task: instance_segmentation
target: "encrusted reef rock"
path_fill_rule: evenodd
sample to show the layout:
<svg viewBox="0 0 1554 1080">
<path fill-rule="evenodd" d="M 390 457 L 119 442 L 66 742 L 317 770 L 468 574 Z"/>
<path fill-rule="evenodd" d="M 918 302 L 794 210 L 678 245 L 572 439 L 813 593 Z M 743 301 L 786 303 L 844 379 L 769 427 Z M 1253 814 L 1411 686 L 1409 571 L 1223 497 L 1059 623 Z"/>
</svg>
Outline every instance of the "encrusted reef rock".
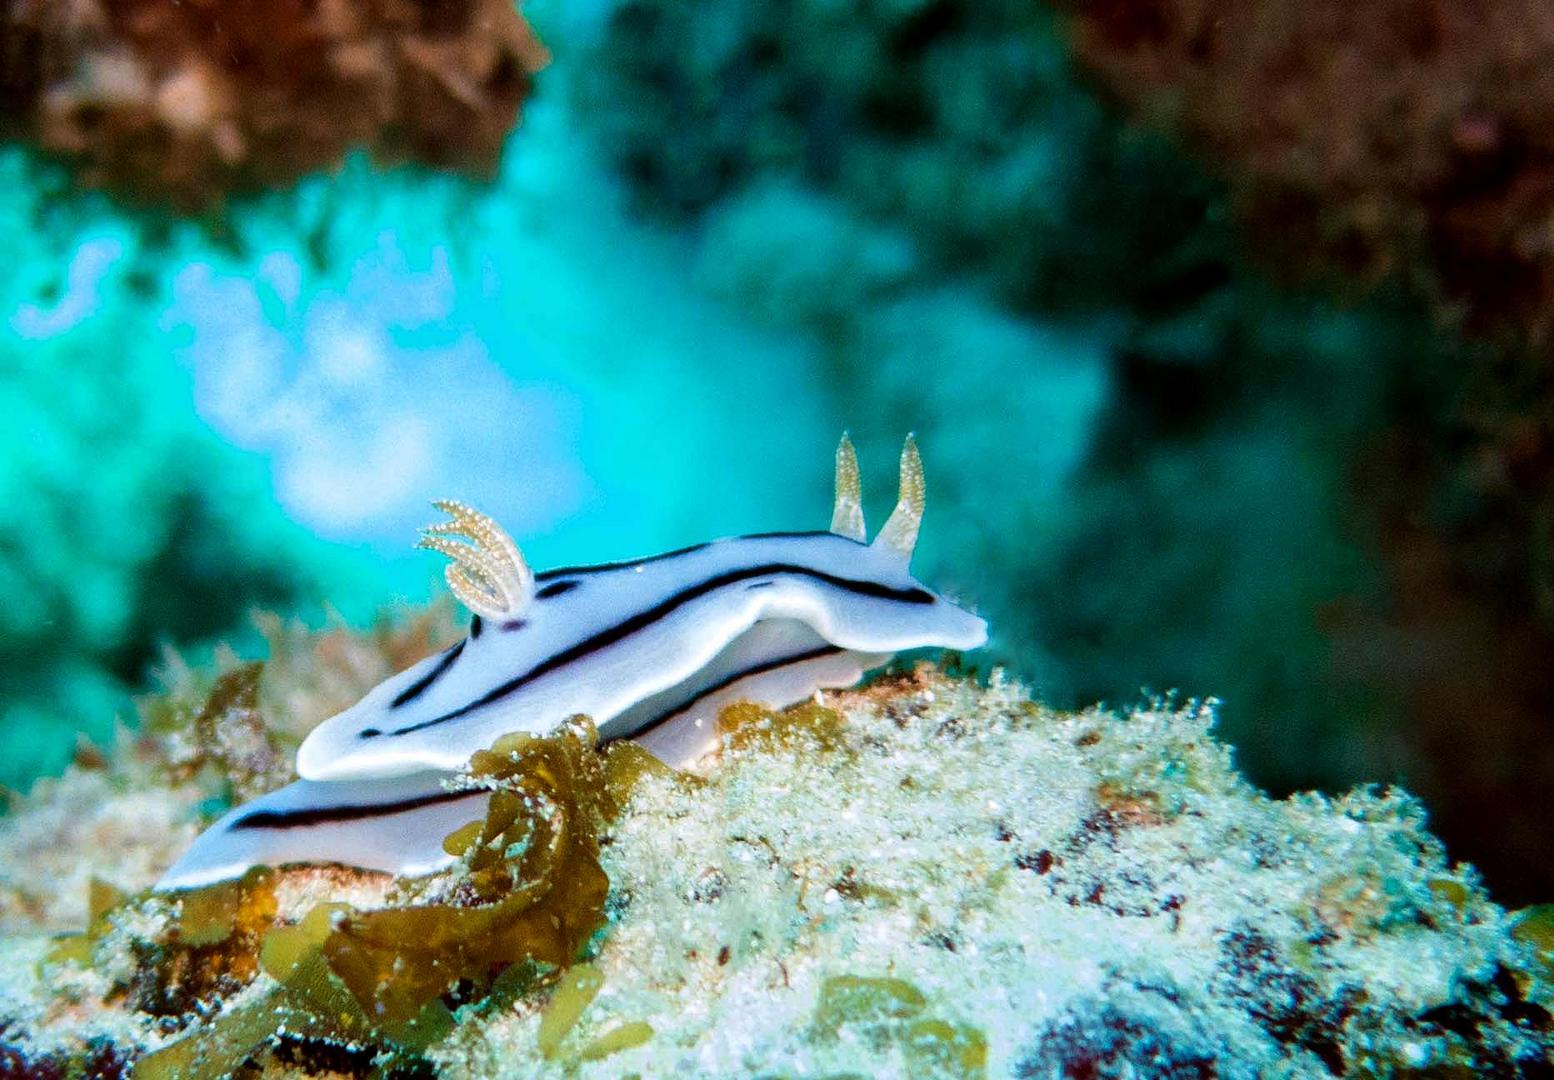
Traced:
<svg viewBox="0 0 1554 1080">
<path fill-rule="evenodd" d="M 198 709 L 186 675 L 178 709 L 152 702 L 160 727 L 34 791 L 0 827 L 5 937 L 0 942 L 0 1075 L 253 1076 L 1159 1077 L 1547 1075 L 1554 1056 L 1551 912 L 1507 913 L 1489 900 L 1470 867 L 1448 863 L 1417 802 L 1395 790 L 1271 800 L 1244 783 L 1211 733 L 1212 708 L 1159 702 L 1127 712 L 1054 713 L 998 674 L 982 682 L 925 665 L 777 714 L 738 704 L 722 715 L 723 750 L 696 775 L 673 773 L 628 745 L 598 755 L 585 720 L 548 739 L 512 738 L 477 756 L 471 771 L 502 789 L 484 820 L 449 838 L 462 863 L 445 875 L 410 883 L 338 869 L 257 870 L 238 882 L 168 898 L 140 892 L 223 800 L 201 798 L 221 770 L 281 782 L 253 732 L 225 759 L 207 749 L 227 710 L 262 715 L 282 748 L 304 707 L 347 689 L 326 673 L 372 674 L 361 658 L 429 640 L 426 624 L 371 639 L 275 633 L 267 681 L 235 665 Z"/>
<path fill-rule="evenodd" d="M 349 148 L 484 173 L 493 167 L 545 52 L 512 3 L 502 0 L 447 0 L 430 5 L 407 0 L 284 0 L 272 3 L 218 0 L 165 3 L 160 0 L 23 0 L 0 9 L 0 118 L 25 137 L 72 160 L 86 184 L 115 188 L 138 199 L 198 208 L 231 191 L 277 184 L 337 162 Z"/>
<path fill-rule="evenodd" d="M 1072 4 L 1079 55 L 1116 94 L 1143 116 L 1168 123 L 1224 166 L 1262 245 L 1307 268 L 1377 276 L 1400 270 L 1436 295 L 1445 315 L 1479 328 L 1506 332 L 1543 350 L 1554 330 L 1554 255 L 1544 225 L 1554 205 L 1550 120 L 1554 112 L 1554 19 L 1544 4 L 1514 0 L 1481 13 L 1425 0 L 1370 0 L 1344 5 L 1282 5 L 1273 0 L 1248 3 L 1117 0 L 1106 4 Z"/>
</svg>

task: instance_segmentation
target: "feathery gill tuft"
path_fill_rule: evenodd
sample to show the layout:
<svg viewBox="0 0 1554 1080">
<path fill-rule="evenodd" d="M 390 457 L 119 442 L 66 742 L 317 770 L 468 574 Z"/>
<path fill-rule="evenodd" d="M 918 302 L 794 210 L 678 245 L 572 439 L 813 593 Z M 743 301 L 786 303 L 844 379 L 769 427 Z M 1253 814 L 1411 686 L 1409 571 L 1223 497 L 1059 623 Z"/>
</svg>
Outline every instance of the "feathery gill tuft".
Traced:
<svg viewBox="0 0 1554 1080">
<path fill-rule="evenodd" d="M 439 552 L 452 560 L 444 572 L 448 585 L 458 599 L 475 614 L 494 619 L 512 618 L 522 613 L 533 598 L 535 576 L 515 543 L 501 526 L 488 516 L 454 500 L 437 500 L 432 505 L 449 515 L 452 520 L 426 527 L 416 547 Z"/>
</svg>

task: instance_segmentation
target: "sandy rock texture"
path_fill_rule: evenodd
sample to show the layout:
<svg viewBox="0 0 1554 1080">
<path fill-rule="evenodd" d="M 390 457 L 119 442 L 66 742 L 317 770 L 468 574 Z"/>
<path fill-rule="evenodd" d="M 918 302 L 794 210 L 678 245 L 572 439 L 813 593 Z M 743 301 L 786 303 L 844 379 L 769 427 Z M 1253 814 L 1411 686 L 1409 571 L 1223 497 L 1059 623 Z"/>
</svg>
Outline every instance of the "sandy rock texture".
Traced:
<svg viewBox="0 0 1554 1080">
<path fill-rule="evenodd" d="M 1238 778 L 1228 749 L 1212 739 L 1210 707 L 1159 702 L 1127 712 L 1054 713 L 998 674 L 983 682 L 923 666 L 782 715 L 735 707 L 721 752 L 694 777 L 650 771 L 637 780 L 625 809 L 600 832 L 598 853 L 610 883 L 603 924 L 574 964 L 480 1002 L 449 996 L 452 1025 L 412 1053 L 383 1056 L 374 1046 L 272 1032 L 253 1046 L 238 1075 L 392 1074 L 503 1077 L 620 1076 L 1144 1077 L 1541 1075 L 1554 1058 L 1542 913 L 1507 914 L 1484 894 L 1471 867 L 1448 864 L 1417 803 L 1397 790 L 1272 801 Z M 186 1014 L 150 1016 L 123 993 L 176 904 L 145 897 L 122 904 L 109 919 L 119 965 L 61 961 L 48 916 L 12 899 L 0 952 L 0 1039 L 16 1070 L 93 1060 L 126 1074 L 144 1053 L 193 1038 L 273 985 L 263 966 Z M 123 783 L 94 789 L 93 821 L 119 816 L 158 823 L 101 845 L 71 812 L 87 789 L 70 777 L 40 789 L 0 826 L 7 861 L 54 829 L 65 889 L 90 876 L 146 886 L 194 810 L 186 794 Z M 362 907 L 403 903 L 403 896 L 340 872 L 300 871 L 284 877 L 273 922 L 284 927 L 325 897 Z"/>
</svg>

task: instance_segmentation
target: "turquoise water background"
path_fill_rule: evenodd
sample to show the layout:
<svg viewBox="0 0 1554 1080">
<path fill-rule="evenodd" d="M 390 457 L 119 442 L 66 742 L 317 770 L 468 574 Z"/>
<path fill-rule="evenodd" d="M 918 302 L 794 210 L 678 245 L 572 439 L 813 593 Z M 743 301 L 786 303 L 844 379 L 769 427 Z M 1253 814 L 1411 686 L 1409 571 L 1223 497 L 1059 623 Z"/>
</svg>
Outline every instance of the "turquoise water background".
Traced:
<svg viewBox="0 0 1554 1080">
<path fill-rule="evenodd" d="M 14 145 L 0 152 L 0 245 L 11 267 L 0 279 L 0 487 L 10 512 L 0 519 L 0 783 L 19 789 L 65 765 L 77 735 L 105 741 L 167 645 L 199 657 L 220 640 L 254 653 L 253 608 L 359 623 L 440 593 L 438 559 L 411 549 L 433 498 L 464 499 L 503 521 L 536 566 L 625 558 L 727 534 L 824 526 L 829 519 L 832 449 L 845 428 L 860 446 L 872 522 L 889 512 L 901 436 L 917 432 L 930 480 L 918 574 L 988 615 L 996 635 L 981 664 L 1004 663 L 1055 703 L 1122 702 L 1166 691 L 1223 698 L 1223 731 L 1255 778 L 1277 788 L 1411 778 L 1401 707 L 1386 685 L 1332 661 L 1331 613 L 1385 603 L 1368 514 L 1345 475 L 1363 433 L 1385 423 L 1402 377 L 1429 386 L 1462 347 L 1435 335 L 1409 302 L 1380 292 L 1362 299 L 1276 287 L 1241 252 L 1219 186 L 1161 137 L 1117 121 L 1070 66 L 1059 26 L 1041 7 L 989 3 L 916 53 L 908 43 L 922 4 L 848 10 L 808 0 L 777 16 L 763 6 L 623 2 L 576 6 L 548 0 L 524 8 L 554 55 L 491 183 L 351 160 L 342 169 L 193 220 L 165 217 L 74 190 L 59 168 Z"/>
</svg>

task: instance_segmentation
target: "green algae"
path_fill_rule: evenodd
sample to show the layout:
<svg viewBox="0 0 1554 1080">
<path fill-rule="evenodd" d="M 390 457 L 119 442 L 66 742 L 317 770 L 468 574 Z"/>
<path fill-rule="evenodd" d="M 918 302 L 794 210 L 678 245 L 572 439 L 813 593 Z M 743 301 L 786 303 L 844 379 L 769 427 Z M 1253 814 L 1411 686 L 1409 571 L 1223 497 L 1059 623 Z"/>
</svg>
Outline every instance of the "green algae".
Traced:
<svg viewBox="0 0 1554 1080">
<path fill-rule="evenodd" d="M 185 946 L 196 948 L 223 943 L 241 934 L 245 941 L 233 952 L 246 953 L 247 940 L 272 923 L 277 911 L 274 871 L 258 867 L 235 881 L 219 883 L 180 894 L 175 925 L 176 940 Z"/>
<path fill-rule="evenodd" d="M 280 1034 L 347 1047 L 374 1047 L 389 1060 L 407 1060 L 451 1034 L 461 1017 L 482 1016 L 553 986 L 541 1026 L 554 1053 L 598 990 L 600 975 L 589 965 L 571 966 L 603 924 L 608 881 L 600 864 L 599 835 L 648 776 L 695 784 L 634 745 L 620 744 L 596 753 L 596 731 L 579 716 L 550 736 L 509 735 L 471 758 L 470 783 L 492 789 L 485 817 L 449 835 L 444 846 L 460 863 L 442 884 L 406 883 L 388 905 L 366 909 L 327 898 L 290 919 L 280 913 L 276 889 L 289 872 L 255 868 L 242 878 L 164 897 L 128 897 L 100 880 L 92 882 L 88 903 L 92 919 L 86 933 L 62 936 L 44 962 L 94 969 L 104 962 L 103 944 L 130 905 L 147 903 L 164 914 L 155 934 L 135 942 L 133 971 L 110 994 L 127 993 L 134 1006 L 186 1026 L 183 1037 L 139 1060 L 136 1078 L 223 1076 L 258 1054 Z M 156 737 L 184 749 L 166 763 L 186 778 L 210 767 L 231 768 L 250 781 L 263 771 L 242 772 L 245 759 L 222 753 L 215 729 L 256 709 L 261 664 L 237 668 L 218 678 L 197 707 L 159 709 Z M 642 1044 L 653 1036 L 646 1022 L 618 1023 L 578 1051 L 581 1060 L 597 1060 Z"/>
<path fill-rule="evenodd" d="M 1510 920 L 1511 937 L 1526 947 L 1529 955 L 1529 962 L 1525 971 L 1518 972 L 1520 987 L 1525 998 L 1547 1008 L 1554 1007 L 1554 904 L 1540 904 L 1513 913 Z"/>
<path fill-rule="evenodd" d="M 396 1061 L 443 1040 L 458 1024 L 444 997 L 456 987 L 464 998 L 489 996 L 504 1006 L 546 984 L 544 970 L 561 971 L 541 1018 L 541 1053 L 554 1056 L 602 985 L 602 975 L 589 964 L 570 966 L 586 942 L 602 927 L 608 882 L 599 863 L 599 834 L 646 776 L 686 779 L 633 745 L 596 753 L 592 723 L 579 716 L 551 737 L 509 735 L 470 760 L 472 781 L 495 789 L 484 818 L 449 835 L 444 846 L 462 860 L 449 899 L 361 911 L 337 900 L 317 903 L 293 923 L 277 923 L 275 870 L 254 870 L 242 879 L 180 893 L 168 930 L 141 974 L 163 989 L 178 986 L 180 1006 L 192 1004 L 188 975 L 196 960 L 210 976 L 203 1005 L 220 1011 L 222 1000 L 263 974 L 274 984 L 135 1064 L 135 1080 L 209 1080 L 231 1073 L 280 1032 L 346 1046 L 378 1046 Z M 599 1060 L 649 1041 L 652 1025 L 639 1021 L 617 1024 L 577 1051 L 578 1060 Z M 213 692 L 201 716 L 216 716 L 253 694 L 258 671 L 255 665 Z M 94 888 L 92 904 L 100 937 L 122 896 Z M 81 934 L 81 963 L 89 962 L 96 937 Z"/>
<path fill-rule="evenodd" d="M 275 871 L 257 867 L 238 879 L 181 894 L 173 902 L 173 912 L 160 937 L 138 944 L 139 958 L 131 989 L 140 1009 L 167 1017 L 186 1017 L 232 996 L 253 982 L 260 972 L 258 953 L 264 936 L 274 924 L 278 910 Z"/>
<path fill-rule="evenodd" d="M 617 816 L 630 802 L 639 784 L 648 777 L 669 780 L 686 787 L 693 788 L 704 785 L 704 781 L 694 775 L 673 769 L 637 743 L 617 741 L 605 748 L 603 755 L 605 789 L 614 806 L 614 812 Z"/>
<path fill-rule="evenodd" d="M 88 881 L 88 923 L 96 923 L 111 910 L 124 902 L 127 894 L 115 885 L 93 875 Z"/>
<path fill-rule="evenodd" d="M 1431 893 L 1438 899 L 1460 910 L 1467 908 L 1472 898 L 1472 894 L 1466 885 L 1450 878 L 1435 878 L 1426 883 Z"/>
<path fill-rule="evenodd" d="M 144 1057 L 133 1066 L 132 1080 L 213 1080 L 232 1074 L 276 1028 L 277 1015 L 267 1000 L 238 1008 L 222 1016 L 205 1030 L 201 1037 L 185 1039 Z"/>
<path fill-rule="evenodd" d="M 815 1013 L 816 1031 L 834 1036 L 844 1024 L 878 1024 L 917 1016 L 926 1008 L 926 999 L 918 989 L 907 981 L 898 978 L 840 975 L 829 978 L 822 984 Z"/>
<path fill-rule="evenodd" d="M 1512 916 L 1512 936 L 1533 949 L 1538 960 L 1540 974 L 1546 978 L 1554 978 L 1554 904 L 1541 904 L 1521 910 Z"/>
<path fill-rule="evenodd" d="M 809 701 L 783 710 L 774 710 L 752 702 L 740 701 L 723 708 L 715 722 L 725 749 L 735 752 L 786 750 L 802 750 L 825 752 L 846 752 L 845 717 L 835 710 Z"/>
<path fill-rule="evenodd" d="M 42 960 L 45 968 L 61 965 L 116 973 L 109 995 L 126 995 L 140 1010 L 155 1016 L 176 1017 L 190 1013 L 205 1002 L 222 1000 L 245 988 L 259 974 L 258 951 L 261 940 L 277 918 L 274 871 L 256 868 L 240 878 L 184 893 L 174 900 L 147 893 L 129 895 L 97 881 L 89 888 L 90 921 L 84 932 L 60 935 Z M 119 923 L 143 908 L 166 915 L 160 931 L 154 938 L 129 940 L 135 961 L 132 970 L 121 971 L 116 955 L 126 947 Z"/>
<path fill-rule="evenodd" d="M 643 1045 L 650 1041 L 654 1033 L 653 1026 L 644 1020 L 622 1022 L 610 1028 L 578 1052 L 577 1057 L 579 1061 L 590 1061 L 601 1060 L 617 1053 Z"/>
<path fill-rule="evenodd" d="M 110 915 L 127 900 L 126 893 L 97 877 L 89 878 L 87 903 L 88 923 L 85 931 L 58 935 L 45 956 L 44 965 L 68 964 L 80 967 L 90 967 L 97 944 L 114 928 Z"/>
<path fill-rule="evenodd" d="M 971 1026 L 929 1017 L 915 1020 L 902 1035 L 900 1042 L 911 1080 L 971 1080 L 985 1076 L 987 1067 L 987 1041 L 981 1030 Z"/>
<path fill-rule="evenodd" d="M 537 1041 L 541 1054 L 547 1058 L 555 1057 L 566 1035 L 571 1031 L 603 986 L 604 976 L 596 967 L 588 964 L 579 964 L 570 969 L 562 976 L 540 1018 Z"/>
<path fill-rule="evenodd" d="M 987 1042 L 982 1032 L 973 1026 L 924 1015 L 929 1006 L 926 996 L 912 982 L 894 977 L 872 977 L 847 974 L 828 977 L 821 986 L 811 1028 L 819 1040 L 834 1040 L 845 1027 L 854 1031 L 880 1053 L 894 1045 L 900 1049 L 910 1080 L 979 1080 L 987 1074 Z"/>
</svg>

